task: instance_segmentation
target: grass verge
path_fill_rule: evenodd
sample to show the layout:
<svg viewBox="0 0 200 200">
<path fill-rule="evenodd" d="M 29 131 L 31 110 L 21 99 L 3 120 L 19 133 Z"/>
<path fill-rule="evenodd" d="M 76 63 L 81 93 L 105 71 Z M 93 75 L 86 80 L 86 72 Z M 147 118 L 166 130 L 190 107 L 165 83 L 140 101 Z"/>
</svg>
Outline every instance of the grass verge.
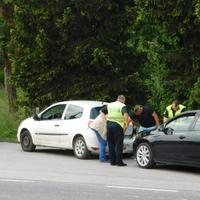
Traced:
<svg viewBox="0 0 200 200">
<path fill-rule="evenodd" d="M 16 119 L 16 115 L 12 113 L 9 113 L 8 109 L 8 105 L 7 96 L 5 91 L 3 87 L 0 87 L 0 141 L 4 141 L 15 142 L 17 141 L 16 137 L 18 124 L 18 120 Z"/>
</svg>

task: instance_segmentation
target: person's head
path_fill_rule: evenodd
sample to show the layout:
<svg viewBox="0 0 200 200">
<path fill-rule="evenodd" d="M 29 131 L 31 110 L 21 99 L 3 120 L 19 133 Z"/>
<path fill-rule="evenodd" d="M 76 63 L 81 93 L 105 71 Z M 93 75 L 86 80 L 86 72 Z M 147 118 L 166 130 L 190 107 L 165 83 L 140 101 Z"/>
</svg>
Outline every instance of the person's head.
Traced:
<svg viewBox="0 0 200 200">
<path fill-rule="evenodd" d="M 134 113 L 137 115 L 141 115 L 143 111 L 143 106 L 141 105 L 135 105 L 134 108 Z"/>
<path fill-rule="evenodd" d="M 117 101 L 122 102 L 120 103 L 125 103 L 126 98 L 125 97 L 124 95 L 120 95 L 117 97 Z"/>
<path fill-rule="evenodd" d="M 178 110 L 179 106 L 179 101 L 178 100 L 174 100 L 172 103 L 172 108 L 174 111 Z"/>
</svg>

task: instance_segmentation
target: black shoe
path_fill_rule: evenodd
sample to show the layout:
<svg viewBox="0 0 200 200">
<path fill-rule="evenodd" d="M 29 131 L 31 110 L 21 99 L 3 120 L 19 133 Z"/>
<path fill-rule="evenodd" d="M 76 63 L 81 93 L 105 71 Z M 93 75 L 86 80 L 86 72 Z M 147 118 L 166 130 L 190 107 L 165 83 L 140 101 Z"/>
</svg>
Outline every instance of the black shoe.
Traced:
<svg viewBox="0 0 200 200">
<path fill-rule="evenodd" d="M 127 166 L 127 164 L 125 163 L 121 163 L 117 164 L 117 166 Z"/>
<path fill-rule="evenodd" d="M 117 164 L 115 163 L 110 163 L 110 165 L 115 166 Z"/>
</svg>

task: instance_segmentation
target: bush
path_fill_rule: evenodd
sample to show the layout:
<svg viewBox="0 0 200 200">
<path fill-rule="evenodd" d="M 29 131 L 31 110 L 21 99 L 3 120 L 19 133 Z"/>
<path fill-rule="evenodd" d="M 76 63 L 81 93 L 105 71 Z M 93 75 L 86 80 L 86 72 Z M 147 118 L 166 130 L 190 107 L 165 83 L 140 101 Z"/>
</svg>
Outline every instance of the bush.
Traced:
<svg viewBox="0 0 200 200">
<path fill-rule="evenodd" d="M 17 131 L 18 121 L 16 119 L 16 115 L 12 113 L 12 114 L 8 112 L 8 105 L 6 93 L 3 87 L 1 85 L 0 90 L 0 97 L 1 95 L 0 102 L 0 136 L 0 140 L 12 141 L 16 141 L 16 137 Z"/>
<path fill-rule="evenodd" d="M 0 85 L 4 85 L 4 73 L 2 69 L 0 69 Z"/>
</svg>

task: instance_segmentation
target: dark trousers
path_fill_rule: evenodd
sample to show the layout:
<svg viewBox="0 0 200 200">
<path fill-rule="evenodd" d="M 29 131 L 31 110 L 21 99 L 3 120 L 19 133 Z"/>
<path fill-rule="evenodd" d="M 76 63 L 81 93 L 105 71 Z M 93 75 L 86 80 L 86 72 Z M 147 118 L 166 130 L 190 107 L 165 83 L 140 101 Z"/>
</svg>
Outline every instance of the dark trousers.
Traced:
<svg viewBox="0 0 200 200">
<path fill-rule="evenodd" d="M 123 143 L 124 137 L 123 129 L 118 123 L 114 122 L 113 122 L 108 121 L 107 124 L 107 136 L 109 151 L 110 163 L 113 165 L 117 164 L 121 164 L 122 162 Z"/>
</svg>

